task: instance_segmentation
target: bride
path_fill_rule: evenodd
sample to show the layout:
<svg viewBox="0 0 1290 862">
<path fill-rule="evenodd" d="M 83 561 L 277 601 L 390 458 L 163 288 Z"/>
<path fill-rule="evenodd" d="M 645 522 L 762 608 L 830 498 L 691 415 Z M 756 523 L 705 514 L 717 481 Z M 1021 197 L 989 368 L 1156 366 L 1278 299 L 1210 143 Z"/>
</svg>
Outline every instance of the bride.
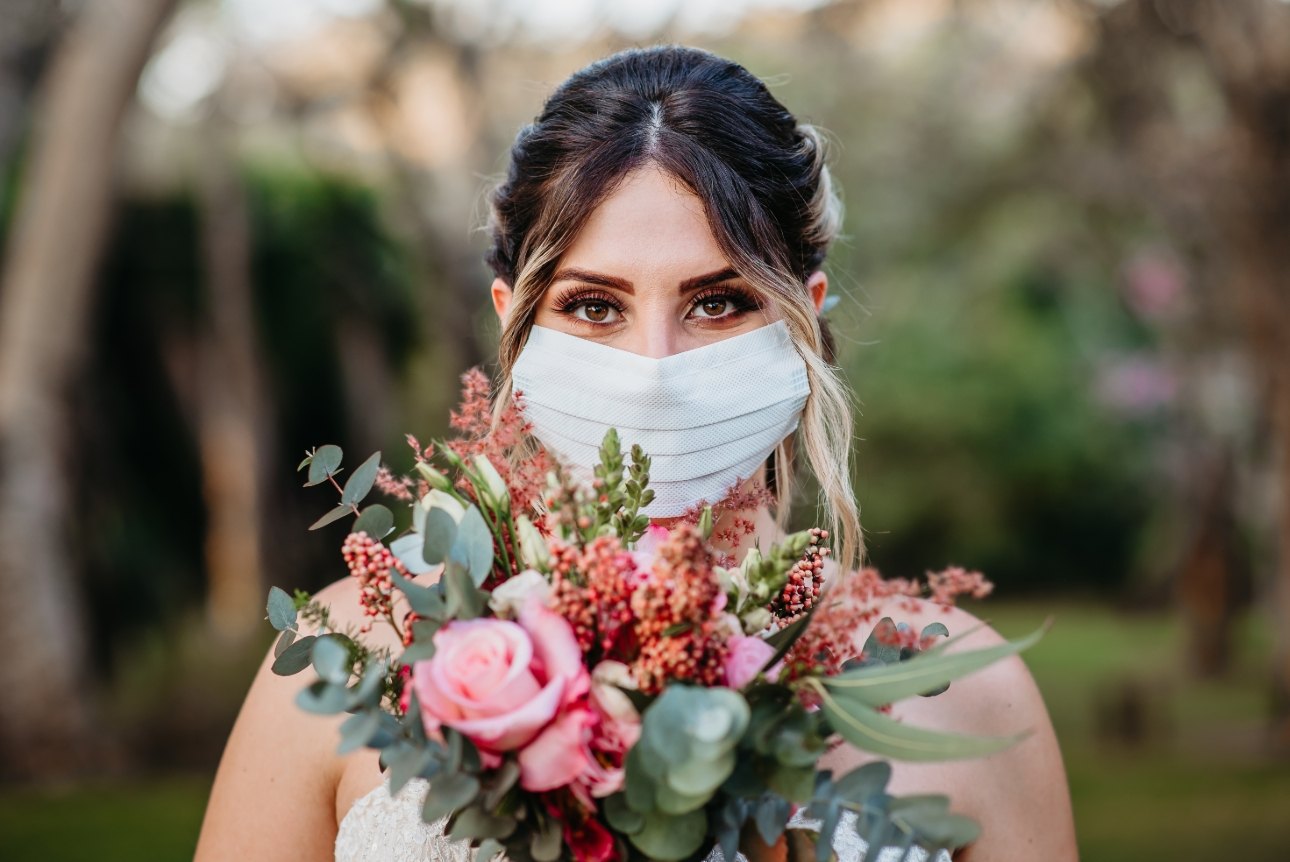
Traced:
<svg viewBox="0 0 1290 862">
<path fill-rule="evenodd" d="M 491 299 L 501 322 L 499 402 L 512 397 L 513 374 L 534 331 L 549 345 L 574 335 L 629 363 L 673 357 L 770 326 L 786 332 L 803 363 L 809 392 L 788 420 L 768 407 L 750 415 L 755 430 L 785 432 L 769 443 L 703 438 L 703 418 L 662 404 L 659 411 L 681 452 L 708 456 L 657 463 L 655 481 L 667 483 L 672 500 L 712 499 L 713 467 L 756 462 L 745 481 L 764 483 L 776 500 L 755 510 L 755 531 L 728 549 L 735 553 L 783 536 L 797 450 L 817 479 L 834 542 L 834 574 L 853 570 L 863 554 L 857 508 L 850 484 L 851 416 L 846 388 L 834 369 L 831 338 L 820 315 L 828 287 L 822 260 L 840 225 L 840 209 L 817 130 L 793 117 L 743 66 L 698 49 L 670 45 L 620 51 L 575 73 L 550 96 L 540 116 L 516 136 L 508 175 L 491 196 Z M 302 681 L 273 675 L 270 651 L 251 685 L 216 774 L 197 847 L 196 862 L 293 860 L 385 862 L 468 858 L 464 846 L 447 843 L 438 827 L 420 823 L 417 787 L 390 796 L 374 750 L 337 755 L 339 717 L 308 714 L 293 703 Z M 947 793 L 955 810 L 976 819 L 983 835 L 952 858 L 977 862 L 1077 859 L 1071 809 L 1063 763 L 1041 695 L 1023 662 L 1015 656 L 971 675 L 939 696 L 900 701 L 892 714 L 918 726 L 985 736 L 1031 730 L 1025 740 L 991 757 L 932 764 L 895 763 L 891 793 Z M 768 352 L 744 353 L 715 374 L 716 386 L 748 394 L 753 406 L 785 403 L 779 377 L 764 373 Z M 555 373 L 538 387 L 599 433 L 595 392 Z M 964 610 L 929 607 L 916 613 L 894 605 L 883 612 L 916 628 L 940 619 L 956 634 L 980 622 Z M 342 625 L 362 622 L 355 580 L 346 577 L 317 592 Z M 574 450 L 558 427 L 535 420 L 534 436 L 561 455 Z M 839 774 L 867 760 L 865 755 L 843 744 L 823 764 Z M 986 625 L 960 642 L 964 650 L 1003 641 Z M 858 839 L 835 845 L 842 862 L 860 862 L 866 855 Z M 668 526 L 677 512 L 668 509 L 654 521 Z M 614 382 L 607 366 L 600 389 Z"/>
</svg>

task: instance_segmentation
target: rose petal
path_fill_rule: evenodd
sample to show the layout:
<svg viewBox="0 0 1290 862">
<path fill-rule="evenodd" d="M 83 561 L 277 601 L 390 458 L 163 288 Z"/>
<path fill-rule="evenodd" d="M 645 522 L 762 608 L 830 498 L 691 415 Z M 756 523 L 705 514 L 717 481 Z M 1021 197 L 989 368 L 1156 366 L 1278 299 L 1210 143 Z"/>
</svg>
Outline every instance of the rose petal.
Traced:
<svg viewBox="0 0 1290 862">
<path fill-rule="evenodd" d="M 594 715 L 586 709 L 574 709 L 563 713 L 530 743 L 519 752 L 518 759 L 521 770 L 520 783 L 524 789 L 534 792 L 543 792 L 570 784 L 582 774 L 594 760 L 589 751 L 590 730 L 596 720 Z"/>
</svg>

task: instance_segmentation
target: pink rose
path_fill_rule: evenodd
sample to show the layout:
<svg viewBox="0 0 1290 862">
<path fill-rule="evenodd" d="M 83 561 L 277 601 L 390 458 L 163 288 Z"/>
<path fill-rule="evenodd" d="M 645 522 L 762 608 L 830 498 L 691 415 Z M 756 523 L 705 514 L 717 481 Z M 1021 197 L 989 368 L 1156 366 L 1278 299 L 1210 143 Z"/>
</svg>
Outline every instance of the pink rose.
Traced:
<svg viewBox="0 0 1290 862">
<path fill-rule="evenodd" d="M 573 630 L 564 618 L 543 606 L 536 596 L 522 608 L 517 622 L 495 619 L 453 621 L 442 627 L 434 636 L 436 655 L 413 664 L 412 680 L 427 732 L 436 733 L 445 725 L 462 733 L 486 755 L 517 749 L 531 742 L 556 716 L 564 706 L 585 695 L 590 683 Z"/>
<path fill-rule="evenodd" d="M 524 789 L 535 792 L 547 791 L 570 784 L 585 773 L 598 767 L 589 747 L 593 728 L 598 720 L 595 713 L 581 705 L 561 714 L 535 739 L 521 750 L 518 756 L 520 768 L 520 784 Z"/>
<path fill-rule="evenodd" d="M 738 690 L 750 682 L 774 655 L 775 649 L 761 637 L 738 635 L 730 638 L 727 642 L 728 651 L 724 664 L 727 686 Z M 778 675 L 776 669 L 772 668 L 767 674 L 773 677 Z"/>
</svg>

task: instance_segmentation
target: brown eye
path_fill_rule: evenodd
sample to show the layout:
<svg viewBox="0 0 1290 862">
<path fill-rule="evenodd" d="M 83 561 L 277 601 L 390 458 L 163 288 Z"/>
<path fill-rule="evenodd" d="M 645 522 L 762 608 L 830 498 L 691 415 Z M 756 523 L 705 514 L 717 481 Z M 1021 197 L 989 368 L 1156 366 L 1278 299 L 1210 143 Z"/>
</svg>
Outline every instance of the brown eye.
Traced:
<svg viewBox="0 0 1290 862">
<path fill-rule="evenodd" d="M 704 314 L 711 317 L 715 317 L 723 315 L 726 311 L 729 304 L 729 300 L 725 298 L 713 298 L 704 301 L 701 305 Z"/>
<path fill-rule="evenodd" d="M 609 308 L 606 304 L 597 302 L 591 302 L 584 305 L 586 318 L 594 322 L 602 322 L 609 316 Z"/>
</svg>

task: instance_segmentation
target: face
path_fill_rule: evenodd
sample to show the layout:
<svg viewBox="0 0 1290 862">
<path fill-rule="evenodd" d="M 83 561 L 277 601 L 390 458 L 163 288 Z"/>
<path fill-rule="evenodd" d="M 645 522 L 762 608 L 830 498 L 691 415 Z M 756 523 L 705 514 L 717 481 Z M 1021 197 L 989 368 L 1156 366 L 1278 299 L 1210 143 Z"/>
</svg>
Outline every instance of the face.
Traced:
<svg viewBox="0 0 1290 862">
<path fill-rule="evenodd" d="M 557 265 L 555 277 L 538 306 L 533 323 L 645 356 L 661 358 L 753 330 L 776 320 L 778 316 L 731 267 L 709 228 L 701 200 L 678 180 L 651 164 L 630 173 L 593 213 Z M 495 310 L 503 320 L 510 306 L 511 289 L 499 278 L 491 286 Z M 806 285 L 818 312 L 828 289 L 824 274 L 816 271 Z"/>
</svg>

